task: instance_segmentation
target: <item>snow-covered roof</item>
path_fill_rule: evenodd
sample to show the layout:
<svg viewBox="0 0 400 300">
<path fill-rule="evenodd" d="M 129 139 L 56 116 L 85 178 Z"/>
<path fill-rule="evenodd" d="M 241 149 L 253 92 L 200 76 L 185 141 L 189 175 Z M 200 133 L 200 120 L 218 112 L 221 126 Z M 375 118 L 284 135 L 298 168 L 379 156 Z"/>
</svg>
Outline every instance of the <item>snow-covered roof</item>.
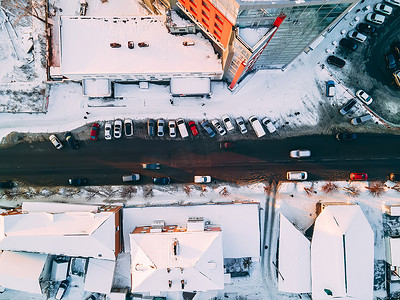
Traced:
<svg viewBox="0 0 400 300">
<path fill-rule="evenodd" d="M 224 258 L 259 257 L 260 253 L 259 209 L 258 204 L 226 204 L 222 205 L 205 205 L 183 206 L 153 207 L 129 208 L 124 208 L 124 216 L 123 221 L 125 248 L 129 252 L 129 232 L 131 232 L 137 227 L 152 224 L 154 220 L 163 220 L 168 224 L 175 224 L 185 226 L 189 217 L 203 217 L 205 221 L 209 221 L 213 224 L 220 226 L 222 230 L 223 254 Z"/>
<path fill-rule="evenodd" d="M 150 74 L 156 73 L 193 72 L 222 72 L 222 66 L 210 43 L 200 35 L 193 35 L 177 36 L 169 34 L 165 25 L 165 16 L 109 17 L 75 17 L 63 16 L 60 21 L 61 27 L 61 73 L 65 75 L 72 74 L 121 74 L 144 73 Z M 184 41 L 195 41 L 195 46 L 183 46 Z M 119 43 L 121 48 L 111 48 L 110 43 Z M 128 48 L 128 41 L 134 41 L 134 49 Z M 150 46 L 140 48 L 137 43 L 144 42 Z"/>
<path fill-rule="evenodd" d="M 223 259 L 222 238 L 221 231 L 209 231 L 189 232 L 138 233 L 130 233 L 131 256 L 132 292 L 188 291 L 193 291 L 216 290 L 224 288 L 224 274 Z M 175 253 L 173 243 L 177 243 L 177 248 Z M 182 287 L 182 280 L 185 282 Z"/>
<path fill-rule="evenodd" d="M 311 248 L 312 295 L 314 299 L 333 299 L 328 295 L 331 291 L 333 297 L 340 299 L 355 299 L 364 300 L 373 299 L 374 267 L 374 234 L 367 220 L 360 207 L 356 205 L 334 205 L 326 207 L 316 219 Z"/>
<path fill-rule="evenodd" d="M 0 286 L 5 288 L 19 290 L 31 293 L 41 294 L 41 288 L 39 283 L 39 279 L 47 259 L 48 255 L 33 253 L 22 253 L 5 251 L 0 254 Z"/>
<path fill-rule="evenodd" d="M 85 284 L 84 289 L 85 291 L 96 292 L 106 294 L 110 293 L 112 284 L 115 266 L 115 261 L 107 260 L 102 260 L 91 258 L 90 257 L 89 261 L 85 279 Z"/>
<path fill-rule="evenodd" d="M 278 278 L 278 287 L 280 291 L 295 293 L 311 293 L 311 243 L 300 231 L 293 226 L 283 214 L 280 215 L 279 254 L 279 263 L 278 267 L 279 271 Z"/>
</svg>

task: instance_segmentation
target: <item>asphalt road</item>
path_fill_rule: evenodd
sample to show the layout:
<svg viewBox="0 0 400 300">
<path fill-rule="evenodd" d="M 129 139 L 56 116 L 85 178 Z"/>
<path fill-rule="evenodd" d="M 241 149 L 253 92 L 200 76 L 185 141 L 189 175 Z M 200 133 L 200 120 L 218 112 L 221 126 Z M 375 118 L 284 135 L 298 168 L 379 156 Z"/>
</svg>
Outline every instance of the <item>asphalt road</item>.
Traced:
<svg viewBox="0 0 400 300">
<path fill-rule="evenodd" d="M 390 172 L 400 172 L 399 136 L 387 135 L 360 135 L 356 141 L 338 141 L 332 136 L 309 136 L 290 138 L 283 140 L 250 140 L 236 141 L 234 149 L 220 150 L 218 141 L 207 138 L 183 141 L 171 141 L 158 139 L 146 140 L 136 138 L 107 141 L 103 140 L 94 141 L 81 141 L 81 147 L 77 150 L 72 150 L 66 146 L 60 150 L 56 150 L 50 142 L 22 143 L 10 148 L 0 149 L 0 180 L 14 180 L 38 186 L 66 185 L 68 177 L 87 177 L 90 185 L 115 185 L 122 184 L 121 176 L 138 172 L 142 177 L 141 184 L 150 183 L 153 176 L 169 176 L 174 183 L 192 182 L 194 175 L 210 175 L 216 180 L 239 183 L 273 180 L 285 180 L 285 173 L 290 170 L 303 170 L 309 172 L 309 180 L 348 180 L 350 172 L 367 172 L 371 180 L 385 180 Z M 309 149 L 312 153 L 311 158 L 299 160 L 289 158 L 289 151 L 295 149 Z M 143 170 L 140 163 L 158 162 L 162 165 L 160 170 Z"/>
</svg>

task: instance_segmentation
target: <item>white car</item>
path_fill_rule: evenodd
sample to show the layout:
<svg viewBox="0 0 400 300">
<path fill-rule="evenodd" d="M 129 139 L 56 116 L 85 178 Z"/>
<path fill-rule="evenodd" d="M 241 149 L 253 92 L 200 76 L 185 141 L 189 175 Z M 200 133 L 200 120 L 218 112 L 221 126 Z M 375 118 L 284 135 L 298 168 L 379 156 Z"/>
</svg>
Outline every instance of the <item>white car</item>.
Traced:
<svg viewBox="0 0 400 300">
<path fill-rule="evenodd" d="M 107 122 L 106 124 L 105 122 L 105 139 L 107 140 L 111 140 L 112 138 L 112 127 L 111 123 Z"/>
<path fill-rule="evenodd" d="M 237 125 L 238 125 L 239 128 L 241 133 L 243 134 L 247 133 L 247 129 L 245 125 L 244 120 L 242 117 L 237 117 L 235 120 Z"/>
<path fill-rule="evenodd" d="M 366 114 L 368 115 L 365 115 L 351 119 L 351 124 L 356 125 L 358 125 L 372 119 L 372 116 L 370 114 Z"/>
<path fill-rule="evenodd" d="M 293 158 L 306 158 L 311 156 L 311 152 L 310 150 L 302 149 L 297 149 L 299 150 L 294 150 L 290 151 L 290 157 Z"/>
<path fill-rule="evenodd" d="M 126 182 L 132 182 L 139 181 L 140 179 L 140 174 L 131 174 L 129 175 L 124 175 L 122 178 L 123 181 Z"/>
<path fill-rule="evenodd" d="M 122 132 L 122 121 L 118 119 L 114 121 L 114 138 L 121 138 Z"/>
<path fill-rule="evenodd" d="M 307 172 L 303 171 L 290 171 L 286 173 L 287 180 L 293 180 L 302 181 L 307 179 L 308 177 L 308 176 Z"/>
<path fill-rule="evenodd" d="M 367 36 L 356 31 L 349 31 L 348 33 L 348 37 L 353 39 L 359 42 L 365 42 L 365 41 L 367 38 Z"/>
<path fill-rule="evenodd" d="M 223 114 L 222 119 L 227 131 L 230 132 L 228 131 L 233 131 L 234 129 L 234 127 L 230 118 L 228 115 L 224 115 Z"/>
<path fill-rule="evenodd" d="M 385 16 L 381 15 L 382 14 L 372 13 L 368 13 L 366 17 L 366 20 L 377 24 L 383 24 L 385 20 Z"/>
<path fill-rule="evenodd" d="M 393 10 L 393 8 L 391 6 L 380 3 L 379 3 L 375 5 L 374 10 L 377 12 L 387 15 L 391 15 L 391 14 Z"/>
<path fill-rule="evenodd" d="M 163 119 L 159 119 L 157 122 L 157 136 L 159 137 L 163 137 L 164 135 L 164 125 L 165 123 Z"/>
<path fill-rule="evenodd" d="M 362 90 L 358 90 L 356 93 L 357 98 L 358 98 L 367 105 L 371 104 L 373 101 L 373 100 L 366 92 Z"/>
<path fill-rule="evenodd" d="M 213 120 L 211 121 L 212 125 L 216 128 L 218 132 L 221 136 L 226 134 L 226 131 L 222 126 L 219 121 L 215 119 L 216 120 Z"/>
<path fill-rule="evenodd" d="M 125 136 L 133 136 L 133 121 L 130 119 L 126 119 L 125 118 L 124 123 Z"/>
<path fill-rule="evenodd" d="M 194 183 L 210 183 L 211 181 L 211 176 L 194 176 Z"/>
<path fill-rule="evenodd" d="M 57 137 L 53 134 L 49 136 L 49 139 L 56 148 L 59 149 L 63 148 L 63 145 Z"/>
<path fill-rule="evenodd" d="M 385 0 L 386 3 L 396 6 L 400 6 L 400 0 Z"/>
<path fill-rule="evenodd" d="M 262 122 L 269 132 L 272 133 L 276 131 L 276 127 L 274 125 L 271 121 L 271 120 L 267 118 L 263 118 L 262 121 Z"/>
<path fill-rule="evenodd" d="M 170 120 L 168 124 L 169 130 L 169 134 L 171 138 L 172 136 L 172 138 L 176 137 L 176 124 L 174 120 Z"/>
</svg>

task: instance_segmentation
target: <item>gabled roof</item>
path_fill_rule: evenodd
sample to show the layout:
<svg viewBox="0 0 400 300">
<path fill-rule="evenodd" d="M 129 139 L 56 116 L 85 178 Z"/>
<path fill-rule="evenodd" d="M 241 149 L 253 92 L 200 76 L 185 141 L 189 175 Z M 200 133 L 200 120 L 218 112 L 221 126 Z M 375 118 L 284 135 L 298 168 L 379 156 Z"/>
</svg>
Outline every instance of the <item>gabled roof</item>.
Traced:
<svg viewBox="0 0 400 300">
<path fill-rule="evenodd" d="M 94 259 L 95 258 L 90 258 L 89 261 L 85 279 L 84 291 L 95 292 L 106 294 L 110 293 L 114 274 L 115 265 L 115 261 Z"/>
</svg>

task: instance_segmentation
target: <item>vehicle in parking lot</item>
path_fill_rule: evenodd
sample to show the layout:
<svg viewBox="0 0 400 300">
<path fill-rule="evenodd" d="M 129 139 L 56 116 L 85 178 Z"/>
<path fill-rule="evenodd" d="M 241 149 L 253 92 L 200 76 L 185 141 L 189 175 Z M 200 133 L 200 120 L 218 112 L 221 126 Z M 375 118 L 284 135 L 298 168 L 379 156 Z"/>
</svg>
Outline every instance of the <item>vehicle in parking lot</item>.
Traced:
<svg viewBox="0 0 400 300">
<path fill-rule="evenodd" d="M 392 13 L 393 9 L 391 6 L 380 3 L 379 3 L 375 5 L 374 10 L 377 12 L 381 13 L 385 15 L 390 15 Z"/>
<path fill-rule="evenodd" d="M 156 170 L 160 169 L 160 164 L 158 163 L 143 163 L 142 166 L 143 169 L 151 169 Z"/>
<path fill-rule="evenodd" d="M 367 105 L 371 104 L 373 101 L 373 100 L 366 92 L 362 90 L 358 90 L 356 93 L 357 98 L 358 98 Z"/>
<path fill-rule="evenodd" d="M 363 181 L 368 179 L 368 175 L 365 173 L 351 173 L 350 176 L 350 180 L 361 181 Z"/>
<path fill-rule="evenodd" d="M 189 121 L 188 125 L 191 131 L 193 136 L 195 137 L 196 135 L 197 137 L 199 133 L 197 129 L 196 125 L 194 121 Z"/>
<path fill-rule="evenodd" d="M 389 69 L 393 69 L 396 68 L 396 62 L 393 54 L 392 53 L 388 53 L 390 54 L 385 55 L 386 63 L 387 61 L 387 66 Z"/>
<path fill-rule="evenodd" d="M 124 122 L 124 126 L 125 136 L 133 136 L 133 121 L 130 119 L 125 119 Z"/>
<path fill-rule="evenodd" d="M 217 129 L 217 131 L 221 136 L 226 134 L 226 131 L 222 126 L 218 120 L 215 119 L 211 121 L 212 125 Z"/>
<path fill-rule="evenodd" d="M 184 119 L 180 118 L 181 119 L 176 120 L 177 126 L 179 131 L 182 138 L 187 138 L 189 135 Z"/>
<path fill-rule="evenodd" d="M 358 25 L 357 23 L 356 29 L 360 32 L 366 34 L 370 34 L 375 32 L 377 28 L 369 24 L 363 23 L 359 23 Z"/>
<path fill-rule="evenodd" d="M 396 6 L 400 6 L 400 0 L 385 0 L 386 3 Z"/>
<path fill-rule="evenodd" d="M 138 174 L 132 174 L 128 175 L 124 175 L 122 178 L 123 181 L 126 182 L 132 182 L 139 181 L 140 179 L 140 175 Z"/>
<path fill-rule="evenodd" d="M 107 140 L 111 140 L 112 138 L 112 133 L 111 135 L 112 130 L 112 126 L 111 123 L 107 122 L 106 124 L 105 122 L 105 139 Z"/>
<path fill-rule="evenodd" d="M 364 115 L 360 117 L 358 117 L 351 119 L 351 124 L 356 125 L 358 125 L 372 119 L 371 115 L 367 114 L 368 115 Z"/>
<path fill-rule="evenodd" d="M 210 183 L 211 181 L 211 176 L 194 176 L 194 183 Z"/>
<path fill-rule="evenodd" d="M 374 22 L 372 23 L 379 24 L 383 24 L 385 20 L 385 16 L 381 15 L 382 14 L 372 13 L 368 13 L 366 17 L 365 17 L 367 21 Z"/>
<path fill-rule="evenodd" d="M 91 128 L 90 136 L 90 140 L 94 140 L 94 141 L 98 139 L 99 129 L 100 131 L 100 125 L 97 123 L 93 123 L 92 127 Z"/>
<path fill-rule="evenodd" d="M 172 136 L 172 138 L 176 137 L 176 124 L 174 120 L 170 120 L 168 124 L 169 130 L 169 134 L 171 138 Z"/>
<path fill-rule="evenodd" d="M 355 140 L 357 138 L 357 134 L 353 133 L 337 133 L 335 137 L 336 137 L 337 140 L 342 141 L 346 141 Z"/>
<path fill-rule="evenodd" d="M 335 85 L 334 81 L 331 80 L 326 82 L 326 93 L 327 97 L 333 97 L 335 94 Z"/>
<path fill-rule="evenodd" d="M 274 133 L 276 131 L 276 127 L 275 126 L 269 118 L 266 117 L 262 119 L 262 124 L 264 124 L 264 125 L 267 129 L 269 133 Z"/>
<path fill-rule="evenodd" d="M 66 132 L 64 136 L 65 138 L 65 139 L 70 147 L 70 148 L 75 150 L 79 148 L 79 144 L 77 140 L 76 141 L 74 137 L 73 137 L 71 132 Z"/>
<path fill-rule="evenodd" d="M 231 149 L 235 147 L 235 144 L 232 142 L 220 142 L 219 147 L 220 145 L 220 149 Z"/>
<path fill-rule="evenodd" d="M 245 125 L 244 120 L 242 117 L 237 117 L 235 120 L 237 125 L 238 125 L 240 132 L 243 134 L 247 133 L 247 129 Z"/>
<path fill-rule="evenodd" d="M 122 132 L 122 128 L 123 124 L 121 120 L 119 119 L 118 119 L 114 121 L 114 138 L 121 138 Z"/>
<path fill-rule="evenodd" d="M 400 87 L 400 70 L 397 71 L 393 73 L 393 74 L 395 82 L 397 85 L 398 86 Z"/>
<path fill-rule="evenodd" d="M 347 36 L 350 38 L 351 38 L 359 42 L 365 42 L 365 41 L 367 38 L 368 37 L 363 34 L 356 31 L 350 31 Z"/>
<path fill-rule="evenodd" d="M 201 125 L 205 131 L 209 134 L 210 137 L 215 137 L 215 133 L 211 127 L 208 121 L 207 120 L 203 120 L 201 123 Z"/>
<path fill-rule="evenodd" d="M 228 131 L 233 131 L 234 129 L 234 127 L 230 118 L 228 115 L 223 115 L 222 118 L 224 124 L 227 131 L 230 132 Z"/>
<path fill-rule="evenodd" d="M 157 136 L 159 137 L 163 137 L 164 135 L 164 127 L 165 123 L 163 119 L 158 119 L 157 124 Z"/>
<path fill-rule="evenodd" d="M 256 116 L 251 116 L 249 119 L 249 123 L 250 123 L 254 131 L 258 138 L 260 138 L 266 135 L 266 133 L 261 123 Z"/>
<path fill-rule="evenodd" d="M 154 137 L 155 135 L 155 121 L 153 119 L 149 119 L 147 123 L 147 130 L 148 134 L 150 137 Z"/>
<path fill-rule="evenodd" d="M 168 177 L 153 177 L 152 180 L 154 184 L 161 185 L 166 185 L 170 184 L 170 178 Z"/>
<path fill-rule="evenodd" d="M 87 184 L 87 179 L 85 178 L 71 178 L 68 180 L 68 184 L 74 186 L 82 186 Z"/>
<path fill-rule="evenodd" d="M 305 180 L 309 177 L 308 176 L 307 172 L 303 171 L 288 171 L 286 175 L 287 180 L 293 180 L 300 181 Z"/>
<path fill-rule="evenodd" d="M 306 158 L 311 156 L 311 152 L 310 150 L 302 149 L 297 149 L 299 150 L 294 150 L 290 151 L 290 157 L 293 158 Z"/>
<path fill-rule="evenodd" d="M 342 108 L 339 112 L 343 115 L 344 115 L 350 112 L 355 106 L 357 102 L 355 99 L 352 99 L 348 101 Z"/>
<path fill-rule="evenodd" d="M 327 61 L 330 64 L 336 66 L 340 68 L 343 68 L 345 66 L 345 62 L 344 60 L 333 55 L 329 55 L 331 56 L 328 56 Z"/>
<path fill-rule="evenodd" d="M 2 189 L 9 188 L 13 188 L 14 186 L 14 182 L 12 181 L 1 181 L 0 184 L 0 188 L 4 188 Z"/>
<path fill-rule="evenodd" d="M 58 288 L 57 292 L 54 298 L 57 300 L 58 300 L 62 299 L 65 294 L 66 291 L 69 285 L 69 281 L 67 280 L 63 280 L 60 284 Z"/>
<path fill-rule="evenodd" d="M 394 182 L 399 181 L 400 181 L 400 173 L 390 173 L 389 178 L 389 180 Z"/>
<path fill-rule="evenodd" d="M 64 147 L 63 146 L 59 139 L 53 134 L 52 133 L 49 137 L 49 139 L 56 148 L 56 149 L 60 149 Z"/>
<path fill-rule="evenodd" d="M 358 47 L 357 43 L 353 41 L 346 38 L 344 38 L 340 40 L 339 45 L 351 51 L 356 51 L 356 50 Z"/>
<path fill-rule="evenodd" d="M 88 300 L 98 300 L 99 298 L 99 294 L 98 293 L 94 293 L 87 298 L 85 299 Z"/>
</svg>

